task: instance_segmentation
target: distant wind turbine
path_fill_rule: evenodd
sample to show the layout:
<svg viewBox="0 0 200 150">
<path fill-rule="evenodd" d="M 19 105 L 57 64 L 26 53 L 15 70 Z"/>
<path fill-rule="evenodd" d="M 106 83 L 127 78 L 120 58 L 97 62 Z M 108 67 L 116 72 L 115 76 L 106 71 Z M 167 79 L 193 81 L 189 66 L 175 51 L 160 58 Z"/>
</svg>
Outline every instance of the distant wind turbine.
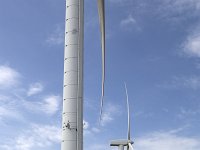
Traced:
<svg viewBox="0 0 200 150">
<path fill-rule="evenodd" d="M 125 139 L 116 140 L 112 141 L 111 142 L 110 146 L 117 146 L 118 148 L 118 150 L 124 150 L 125 145 L 127 148 L 127 150 L 133 150 L 133 145 L 132 147 L 133 141 L 131 140 L 131 136 L 130 121 L 130 107 L 129 102 L 128 93 L 126 85 L 126 82 L 125 84 L 126 97 L 127 109 L 127 116 L 128 124 L 127 135 L 127 139 L 123 140 Z"/>
<path fill-rule="evenodd" d="M 61 150 L 83 150 L 83 62 L 84 28 L 84 0 L 66 0 L 66 7 L 65 30 L 65 43 L 64 66 L 64 76 L 63 99 L 63 104 L 62 125 L 62 139 Z M 102 86 L 101 99 L 100 118 L 102 117 L 102 113 L 104 96 L 105 74 L 105 13 L 104 0 L 98 0 L 98 8 L 99 16 L 101 31 L 102 58 Z"/>
</svg>

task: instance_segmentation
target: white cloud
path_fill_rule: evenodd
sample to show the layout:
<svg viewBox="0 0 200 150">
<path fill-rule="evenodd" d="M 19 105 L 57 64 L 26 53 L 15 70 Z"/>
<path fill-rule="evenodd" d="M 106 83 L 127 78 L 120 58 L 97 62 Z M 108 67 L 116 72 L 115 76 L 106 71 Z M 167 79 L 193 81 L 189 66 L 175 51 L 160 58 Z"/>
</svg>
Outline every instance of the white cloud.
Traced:
<svg viewBox="0 0 200 150">
<path fill-rule="evenodd" d="M 131 16 L 133 15 L 129 15 L 128 17 L 121 21 L 121 26 L 131 25 L 135 25 L 136 24 L 136 20 Z"/>
<path fill-rule="evenodd" d="M 125 19 L 121 20 L 120 25 L 122 29 L 127 30 L 131 30 L 133 29 L 137 30 L 141 30 L 139 26 L 138 26 L 136 21 L 133 17 L 132 15 L 128 15 Z"/>
<path fill-rule="evenodd" d="M 13 100 L 13 98 L 8 96 L 0 95 L 0 121 L 5 120 L 14 119 L 18 119 L 16 120 L 21 119 L 19 120 L 23 119 L 23 117 L 22 113 L 18 110 L 17 106 Z"/>
<path fill-rule="evenodd" d="M 58 111 L 61 99 L 59 96 L 53 96 L 55 95 L 51 96 L 50 96 L 45 99 L 44 100 L 42 104 L 41 105 L 41 109 L 46 113 L 51 115 L 56 113 Z"/>
<path fill-rule="evenodd" d="M 165 0 L 161 1 L 155 0 L 156 1 L 160 4 L 159 11 L 156 13 L 160 13 L 158 14 L 162 16 L 160 17 L 164 17 L 164 19 L 173 21 L 171 20 L 178 21 L 183 20 L 187 18 L 192 18 L 190 17 L 198 16 L 198 14 L 200 11 L 200 1 L 196 0 Z"/>
<path fill-rule="evenodd" d="M 0 88 L 4 88 L 15 87 L 19 82 L 20 74 L 14 69 L 8 66 L 6 66 L 2 65 L 1 67 L 0 65 Z"/>
<path fill-rule="evenodd" d="M 35 144 L 33 140 L 35 140 L 31 137 L 27 137 L 21 136 L 23 137 L 18 137 L 16 141 L 15 148 L 13 149 L 22 150 L 28 150 L 34 146 L 34 144 Z M 10 148 L 8 145 L 6 146 L 9 148 Z"/>
<path fill-rule="evenodd" d="M 95 127 L 94 127 L 90 130 L 95 133 L 99 133 L 100 131 L 100 129 Z"/>
<path fill-rule="evenodd" d="M 151 112 L 140 111 L 142 110 L 139 111 L 134 113 L 133 115 L 134 119 L 135 117 L 144 118 L 151 118 L 155 115 L 153 114 L 155 113 Z"/>
<path fill-rule="evenodd" d="M 194 109 L 193 107 L 193 109 L 185 108 L 181 107 L 180 109 L 180 113 L 177 114 L 177 116 L 179 119 L 183 119 L 186 120 L 187 118 L 191 118 L 190 119 L 195 117 L 196 116 L 200 114 L 200 107 Z"/>
<path fill-rule="evenodd" d="M 33 83 L 35 84 L 31 84 L 27 93 L 28 96 L 34 95 L 39 93 L 42 92 L 44 87 L 43 86 L 41 83 Z"/>
<path fill-rule="evenodd" d="M 94 136 L 96 136 L 97 133 L 100 133 L 101 130 L 97 127 L 95 126 L 91 127 L 91 125 L 89 124 L 90 123 L 84 120 L 83 121 L 83 127 L 84 131 L 82 132 L 84 132 L 84 136 L 90 137 L 90 138 Z"/>
<path fill-rule="evenodd" d="M 50 116 L 55 114 L 56 113 L 60 110 L 61 98 L 60 96 L 53 95 L 47 96 L 44 98 L 40 100 L 36 101 L 32 101 L 24 99 L 24 97 L 21 97 L 17 95 L 12 95 L 8 96 L 0 95 L 0 120 L 5 120 L 12 119 L 23 120 L 25 119 L 23 113 L 27 112 L 36 114 L 45 115 L 45 114 Z"/>
<path fill-rule="evenodd" d="M 5 106 L 0 106 L 0 120 L 5 119 L 5 117 L 8 121 L 9 118 L 16 119 L 22 119 L 22 115 L 16 110 L 12 108 L 8 108 L 10 107 L 3 105 Z"/>
<path fill-rule="evenodd" d="M 7 150 L 33 150 L 39 148 L 47 148 L 47 149 L 53 145 L 53 144 L 57 144 L 60 143 L 61 139 L 61 129 L 55 126 L 45 125 L 41 125 L 35 124 L 33 125 L 32 125 L 31 129 L 24 131 L 22 134 L 15 138 L 10 139 L 11 142 L 10 143 L 6 143 L 1 145 L 0 148 L 4 148 Z"/>
<path fill-rule="evenodd" d="M 31 132 L 33 131 L 33 133 L 37 135 L 37 136 L 46 141 L 47 142 L 41 142 L 44 144 L 46 143 L 47 146 L 49 142 L 60 142 L 61 140 L 61 128 L 56 126 L 44 125 L 40 125 L 34 124 L 36 125 L 33 125 Z"/>
<path fill-rule="evenodd" d="M 43 85 L 40 83 L 33 83 L 27 91 L 23 86 L 22 82 L 20 82 L 21 75 L 14 69 L 8 66 L 0 65 L 0 88 L 5 88 L 2 90 L 0 90 L 0 126 L 3 126 L 5 130 L 2 130 L 0 138 L 5 140 L 0 142 L 0 149 L 5 150 L 29 150 L 42 149 L 47 148 L 48 150 L 50 146 L 54 147 L 56 143 L 60 143 L 60 128 L 55 126 L 43 125 L 39 125 L 35 124 L 30 128 L 27 127 L 27 124 L 30 124 L 30 122 L 40 115 L 40 120 L 43 122 L 47 121 L 49 116 L 54 114 L 60 110 L 60 106 L 61 100 L 60 96 L 54 95 L 45 96 L 41 96 L 45 98 L 38 97 L 35 101 L 32 101 L 32 97 L 27 97 L 26 95 L 30 96 L 38 93 L 43 91 Z M 11 90 L 11 87 L 14 87 L 15 90 Z M 29 129 L 24 131 L 24 128 Z M 17 137 L 13 137 L 16 135 L 17 134 Z M 46 113 L 47 115 L 42 115 Z M 13 131 L 17 129 L 14 133 Z M 17 133 L 22 133 L 18 135 Z"/>
<path fill-rule="evenodd" d="M 101 124 L 102 122 L 102 125 L 106 125 L 105 124 L 110 122 L 114 120 L 113 119 L 111 112 L 107 112 L 103 114 L 102 120 Z"/>
<path fill-rule="evenodd" d="M 189 14 L 188 18 L 190 18 L 191 19 L 193 15 L 192 14 L 193 11 L 198 12 L 198 18 L 196 18 L 195 27 L 193 24 L 188 31 L 188 34 L 185 39 L 181 45 L 181 54 L 183 54 L 187 56 L 192 57 L 200 58 L 200 29 L 199 25 L 200 25 L 199 19 L 200 19 L 199 15 L 200 11 L 200 1 L 192 0 L 176 0 L 173 2 L 170 1 L 172 0 L 167 0 L 169 1 L 173 4 L 170 4 L 175 8 L 173 8 L 175 12 L 177 12 L 181 13 L 180 17 L 181 16 L 186 17 L 187 17 L 186 13 L 186 10 L 190 10 L 188 14 Z M 177 18 L 179 17 L 179 15 L 178 14 Z M 179 8 L 176 8 L 177 7 Z"/>
<path fill-rule="evenodd" d="M 9 100 L 11 98 L 9 96 L 1 95 L 0 96 L 0 102 L 5 102 Z"/>
<path fill-rule="evenodd" d="M 120 111 L 119 106 L 113 104 L 109 104 L 105 107 L 105 111 L 104 111 L 102 116 L 101 125 L 104 126 L 109 123 L 113 121 L 114 121 L 114 119 L 116 116 L 117 115 L 121 114 L 120 113 Z"/>
<path fill-rule="evenodd" d="M 56 29 L 53 31 L 54 32 L 50 34 L 46 41 L 49 45 L 60 45 L 64 43 L 64 30 L 63 29 L 65 28 L 62 29 L 61 25 L 57 25 Z"/>
<path fill-rule="evenodd" d="M 59 110 L 60 106 L 61 99 L 60 96 L 50 95 L 52 96 L 48 96 L 43 99 L 44 100 L 38 101 L 29 101 L 21 99 L 22 106 L 23 104 L 24 106 L 27 110 L 28 110 L 33 113 L 33 112 L 36 113 L 41 113 L 41 112 L 48 115 L 54 115 Z"/>
<path fill-rule="evenodd" d="M 200 148 L 200 140 L 199 138 L 183 136 L 178 135 L 171 132 L 156 132 L 145 136 L 138 138 L 135 140 L 134 149 L 137 150 L 175 150 L 199 150 Z"/>
<path fill-rule="evenodd" d="M 177 89 L 182 88 L 187 88 L 191 89 L 196 90 L 200 88 L 200 76 L 193 76 L 189 77 L 173 77 L 172 81 L 163 83 L 164 84 L 158 85 L 159 87 L 168 88 L 173 88 Z"/>
<path fill-rule="evenodd" d="M 200 77 L 198 76 L 191 76 L 193 77 L 185 78 L 177 78 L 177 80 L 181 85 L 181 82 L 183 86 L 189 88 L 195 89 L 199 89 L 200 87 Z"/>
<path fill-rule="evenodd" d="M 186 54 L 189 56 L 198 57 L 200 57 L 200 28 L 199 28 L 195 30 L 194 30 L 192 34 L 188 36 L 187 40 L 184 42 L 183 46 L 183 50 L 185 53 Z"/>
<path fill-rule="evenodd" d="M 165 0 L 163 1 L 165 5 L 166 4 L 174 8 L 175 6 L 176 8 L 177 9 L 173 11 L 180 11 L 178 12 L 182 11 L 181 12 L 185 10 L 192 9 L 196 10 L 200 10 L 200 1 L 196 0 Z"/>
<path fill-rule="evenodd" d="M 131 10 L 136 10 L 137 14 L 140 14 L 147 13 L 152 15 L 152 17 L 156 17 L 156 19 L 161 19 L 164 21 L 168 21 L 166 22 L 174 25 L 175 24 L 183 25 L 183 21 L 188 21 L 187 23 L 191 22 L 191 18 L 198 20 L 200 11 L 200 1 L 198 0 L 154 0 L 148 1 L 150 0 L 145 0 L 139 1 L 141 0 L 135 0 L 134 3 L 135 4 L 132 4 L 133 9 Z"/>
</svg>

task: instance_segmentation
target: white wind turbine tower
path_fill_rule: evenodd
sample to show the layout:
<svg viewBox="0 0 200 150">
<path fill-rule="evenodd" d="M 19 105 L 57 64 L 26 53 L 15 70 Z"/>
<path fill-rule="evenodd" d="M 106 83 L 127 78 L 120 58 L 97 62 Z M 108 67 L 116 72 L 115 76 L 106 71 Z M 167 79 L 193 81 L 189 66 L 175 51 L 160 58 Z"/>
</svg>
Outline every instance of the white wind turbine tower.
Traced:
<svg viewBox="0 0 200 150">
<path fill-rule="evenodd" d="M 127 116 L 128 116 L 127 118 L 128 122 L 128 126 L 127 139 L 123 140 L 125 139 L 116 140 L 112 141 L 111 142 L 110 146 L 117 146 L 118 148 L 118 150 L 124 150 L 125 145 L 127 148 L 127 150 L 133 150 L 133 145 L 132 147 L 133 141 L 131 139 L 131 134 L 130 136 L 131 132 L 130 127 L 131 127 L 130 112 L 130 108 L 128 96 L 128 90 L 127 92 L 126 82 L 125 85 L 126 96 L 127 108 Z"/>
<path fill-rule="evenodd" d="M 66 0 L 66 8 L 65 31 L 65 39 L 64 74 L 64 79 L 63 100 L 63 104 L 62 125 L 62 139 L 61 150 L 83 150 L 83 62 L 84 28 L 84 0 Z M 101 119 L 102 112 L 104 92 L 105 70 L 105 21 L 104 4 L 104 0 L 98 0 L 98 8 L 100 21 L 101 31 L 102 58 L 102 91 L 101 106 L 100 117 Z"/>
</svg>

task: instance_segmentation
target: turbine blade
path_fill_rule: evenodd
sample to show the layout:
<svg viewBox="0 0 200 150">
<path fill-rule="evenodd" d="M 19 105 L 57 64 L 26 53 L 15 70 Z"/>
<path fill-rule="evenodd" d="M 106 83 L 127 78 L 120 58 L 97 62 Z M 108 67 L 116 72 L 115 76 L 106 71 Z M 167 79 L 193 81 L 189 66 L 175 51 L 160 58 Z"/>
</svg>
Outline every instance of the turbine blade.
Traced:
<svg viewBox="0 0 200 150">
<path fill-rule="evenodd" d="M 132 147 L 131 143 L 128 143 L 128 145 L 130 149 L 131 150 L 133 150 L 133 145 Z"/>
<path fill-rule="evenodd" d="M 100 121 L 102 118 L 103 109 L 104 101 L 104 95 L 105 79 L 105 11 L 104 0 L 98 0 L 98 7 L 99 19 L 100 23 L 101 35 L 101 40 L 102 56 L 102 85 L 101 100 L 100 116 Z"/>
<path fill-rule="evenodd" d="M 130 134 L 130 111 L 129 100 L 127 88 L 126 83 L 124 83 L 125 85 L 126 96 L 127 108 L 127 115 L 128 119 L 127 117 L 128 122 L 128 126 L 127 137 L 129 141 L 131 137 Z"/>
</svg>

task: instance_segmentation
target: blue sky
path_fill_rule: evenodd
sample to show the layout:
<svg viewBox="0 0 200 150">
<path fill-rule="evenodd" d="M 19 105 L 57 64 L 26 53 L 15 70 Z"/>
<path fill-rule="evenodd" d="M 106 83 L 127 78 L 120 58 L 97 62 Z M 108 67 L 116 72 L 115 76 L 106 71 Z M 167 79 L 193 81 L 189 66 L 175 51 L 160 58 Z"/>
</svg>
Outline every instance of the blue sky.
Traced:
<svg viewBox="0 0 200 150">
<path fill-rule="evenodd" d="M 100 35 L 96 0 L 85 0 L 85 27 L 84 98 L 84 147 L 88 150 L 109 150 L 109 140 L 121 138 L 126 138 L 127 126 L 124 80 L 127 84 L 131 110 L 132 137 L 135 142 L 134 146 L 135 150 L 200 150 L 200 136 L 199 132 L 200 124 L 200 20 L 200 0 L 194 0 L 106 0 L 106 37 L 107 41 L 105 103 L 103 120 L 100 126 L 98 122 L 101 91 L 101 58 Z M 64 0 L 0 0 L 0 140 L 0 150 L 51 150 L 60 149 L 60 138 L 62 103 L 64 32 L 65 4 Z"/>
</svg>

